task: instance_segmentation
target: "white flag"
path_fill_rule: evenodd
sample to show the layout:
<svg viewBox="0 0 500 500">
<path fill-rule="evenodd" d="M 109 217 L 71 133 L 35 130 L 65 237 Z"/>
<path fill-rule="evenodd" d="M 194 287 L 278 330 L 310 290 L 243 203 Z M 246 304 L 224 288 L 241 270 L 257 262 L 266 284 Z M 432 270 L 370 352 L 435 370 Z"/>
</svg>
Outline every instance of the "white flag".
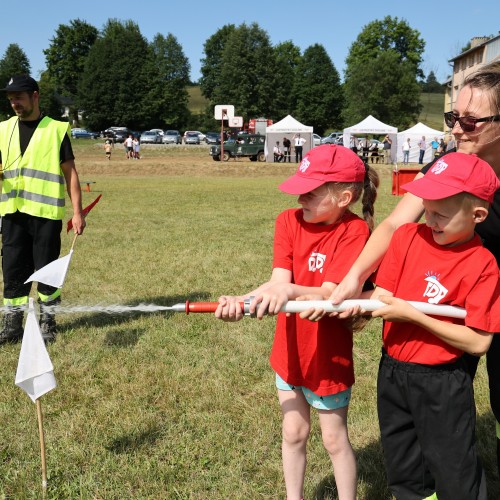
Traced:
<svg viewBox="0 0 500 500">
<path fill-rule="evenodd" d="M 36 316 L 33 298 L 30 298 L 28 314 L 25 326 L 15 381 L 15 385 L 23 389 L 34 402 L 39 398 L 56 387 L 56 383 L 53 371 L 53 366 L 43 340 L 38 322 Z"/>
<path fill-rule="evenodd" d="M 26 283 L 34 281 L 58 288 L 62 288 L 69 266 L 73 252 L 72 248 L 69 253 L 69 254 L 48 264 L 31 275 L 25 282 Z"/>
</svg>

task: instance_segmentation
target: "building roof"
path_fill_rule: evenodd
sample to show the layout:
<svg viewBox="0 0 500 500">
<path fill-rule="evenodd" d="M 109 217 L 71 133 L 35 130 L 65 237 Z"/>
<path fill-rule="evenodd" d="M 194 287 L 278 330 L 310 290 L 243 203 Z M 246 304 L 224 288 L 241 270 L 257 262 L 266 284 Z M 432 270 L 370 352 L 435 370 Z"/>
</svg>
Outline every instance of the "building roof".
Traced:
<svg viewBox="0 0 500 500">
<path fill-rule="evenodd" d="M 498 35 L 490 37 L 490 38 L 479 44 L 474 46 L 467 50 L 461 53 L 453 58 L 448 60 L 450 63 L 458 59 L 460 59 L 464 56 L 476 50 L 481 47 L 483 47 L 488 44 L 495 40 L 500 38 L 500 32 Z"/>
</svg>

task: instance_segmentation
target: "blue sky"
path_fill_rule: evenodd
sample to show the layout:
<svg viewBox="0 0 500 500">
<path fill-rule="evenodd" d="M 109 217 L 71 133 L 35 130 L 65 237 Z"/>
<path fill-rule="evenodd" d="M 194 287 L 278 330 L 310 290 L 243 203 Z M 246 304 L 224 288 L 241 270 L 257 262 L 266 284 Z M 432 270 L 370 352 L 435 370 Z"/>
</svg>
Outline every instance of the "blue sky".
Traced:
<svg viewBox="0 0 500 500">
<path fill-rule="evenodd" d="M 45 66 L 44 50 L 48 47 L 59 25 L 74 19 L 81 19 L 101 30 L 108 19 L 134 20 L 139 26 L 142 33 L 150 42 L 157 33 L 175 35 L 191 65 L 191 78 L 196 81 L 199 77 L 204 41 L 226 24 L 256 23 L 269 34 L 272 45 L 290 40 L 302 50 L 316 43 L 323 45 L 342 77 L 349 48 L 363 28 L 372 21 L 390 15 L 407 21 L 412 28 L 419 31 L 426 44 L 422 68 L 425 74 L 433 70 L 439 81 L 444 81 L 450 73 L 448 60 L 458 54 L 471 37 L 498 34 L 500 27 L 499 7 L 498 0 L 440 2 L 422 0 L 409 4 L 400 0 L 390 0 L 383 2 L 360 0 L 355 2 L 332 0 L 251 0 L 242 2 L 222 0 L 205 1 L 199 0 L 150 0 L 146 1 L 84 0 L 80 2 L 53 0 L 46 2 L 26 0 L 15 7 L 5 8 L 0 37 L 0 58 L 9 44 L 16 43 L 24 50 L 30 62 L 33 76 L 37 78 Z"/>
</svg>

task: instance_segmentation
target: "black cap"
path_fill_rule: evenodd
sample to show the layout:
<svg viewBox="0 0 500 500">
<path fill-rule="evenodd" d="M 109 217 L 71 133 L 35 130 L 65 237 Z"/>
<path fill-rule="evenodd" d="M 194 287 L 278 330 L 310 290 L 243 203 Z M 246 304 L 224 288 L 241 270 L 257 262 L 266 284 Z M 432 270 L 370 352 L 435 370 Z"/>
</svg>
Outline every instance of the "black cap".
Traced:
<svg viewBox="0 0 500 500">
<path fill-rule="evenodd" d="M 6 87 L 0 90 L 10 92 L 35 91 L 39 92 L 39 87 L 37 82 L 33 78 L 28 75 L 13 75 L 10 79 Z"/>
</svg>

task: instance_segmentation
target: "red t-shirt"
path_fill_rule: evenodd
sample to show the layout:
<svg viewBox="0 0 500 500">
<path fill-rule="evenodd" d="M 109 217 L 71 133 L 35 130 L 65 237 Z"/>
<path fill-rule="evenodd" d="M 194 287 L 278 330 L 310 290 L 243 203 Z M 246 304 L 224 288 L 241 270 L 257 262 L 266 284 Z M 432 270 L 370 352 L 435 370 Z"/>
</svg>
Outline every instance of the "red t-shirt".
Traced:
<svg viewBox="0 0 500 500">
<path fill-rule="evenodd" d="M 333 394 L 349 388 L 354 382 L 354 374 L 352 352 L 352 332 L 342 320 L 326 317 L 318 322 L 303 320 L 296 313 L 288 317 L 281 312 L 278 316 L 275 336 L 270 361 L 273 368 L 288 384 L 306 387 L 320 396 Z M 339 223 L 327 225 L 310 224 L 304 221 L 302 209 L 292 209 L 281 213 L 277 218 L 275 231 L 273 268 L 282 268 L 292 271 L 292 282 L 304 286 L 319 287 L 325 282 L 339 283 L 360 253 L 369 236 L 368 225 L 356 215 L 347 212 Z"/>
<path fill-rule="evenodd" d="M 395 297 L 413 301 L 451 305 L 466 308 L 466 321 L 442 316 L 438 319 L 490 332 L 500 331 L 499 271 L 494 256 L 483 247 L 480 238 L 476 235 L 469 242 L 453 247 L 440 246 L 434 242 L 431 229 L 424 224 L 411 223 L 402 226 L 394 234 L 387 252 L 373 280 L 379 286 L 393 293 Z M 400 361 L 432 365 L 452 362 L 462 355 L 462 351 L 453 347 L 426 330 L 410 323 L 394 322 L 385 321 L 383 331 L 384 346 L 389 355 Z"/>
</svg>

